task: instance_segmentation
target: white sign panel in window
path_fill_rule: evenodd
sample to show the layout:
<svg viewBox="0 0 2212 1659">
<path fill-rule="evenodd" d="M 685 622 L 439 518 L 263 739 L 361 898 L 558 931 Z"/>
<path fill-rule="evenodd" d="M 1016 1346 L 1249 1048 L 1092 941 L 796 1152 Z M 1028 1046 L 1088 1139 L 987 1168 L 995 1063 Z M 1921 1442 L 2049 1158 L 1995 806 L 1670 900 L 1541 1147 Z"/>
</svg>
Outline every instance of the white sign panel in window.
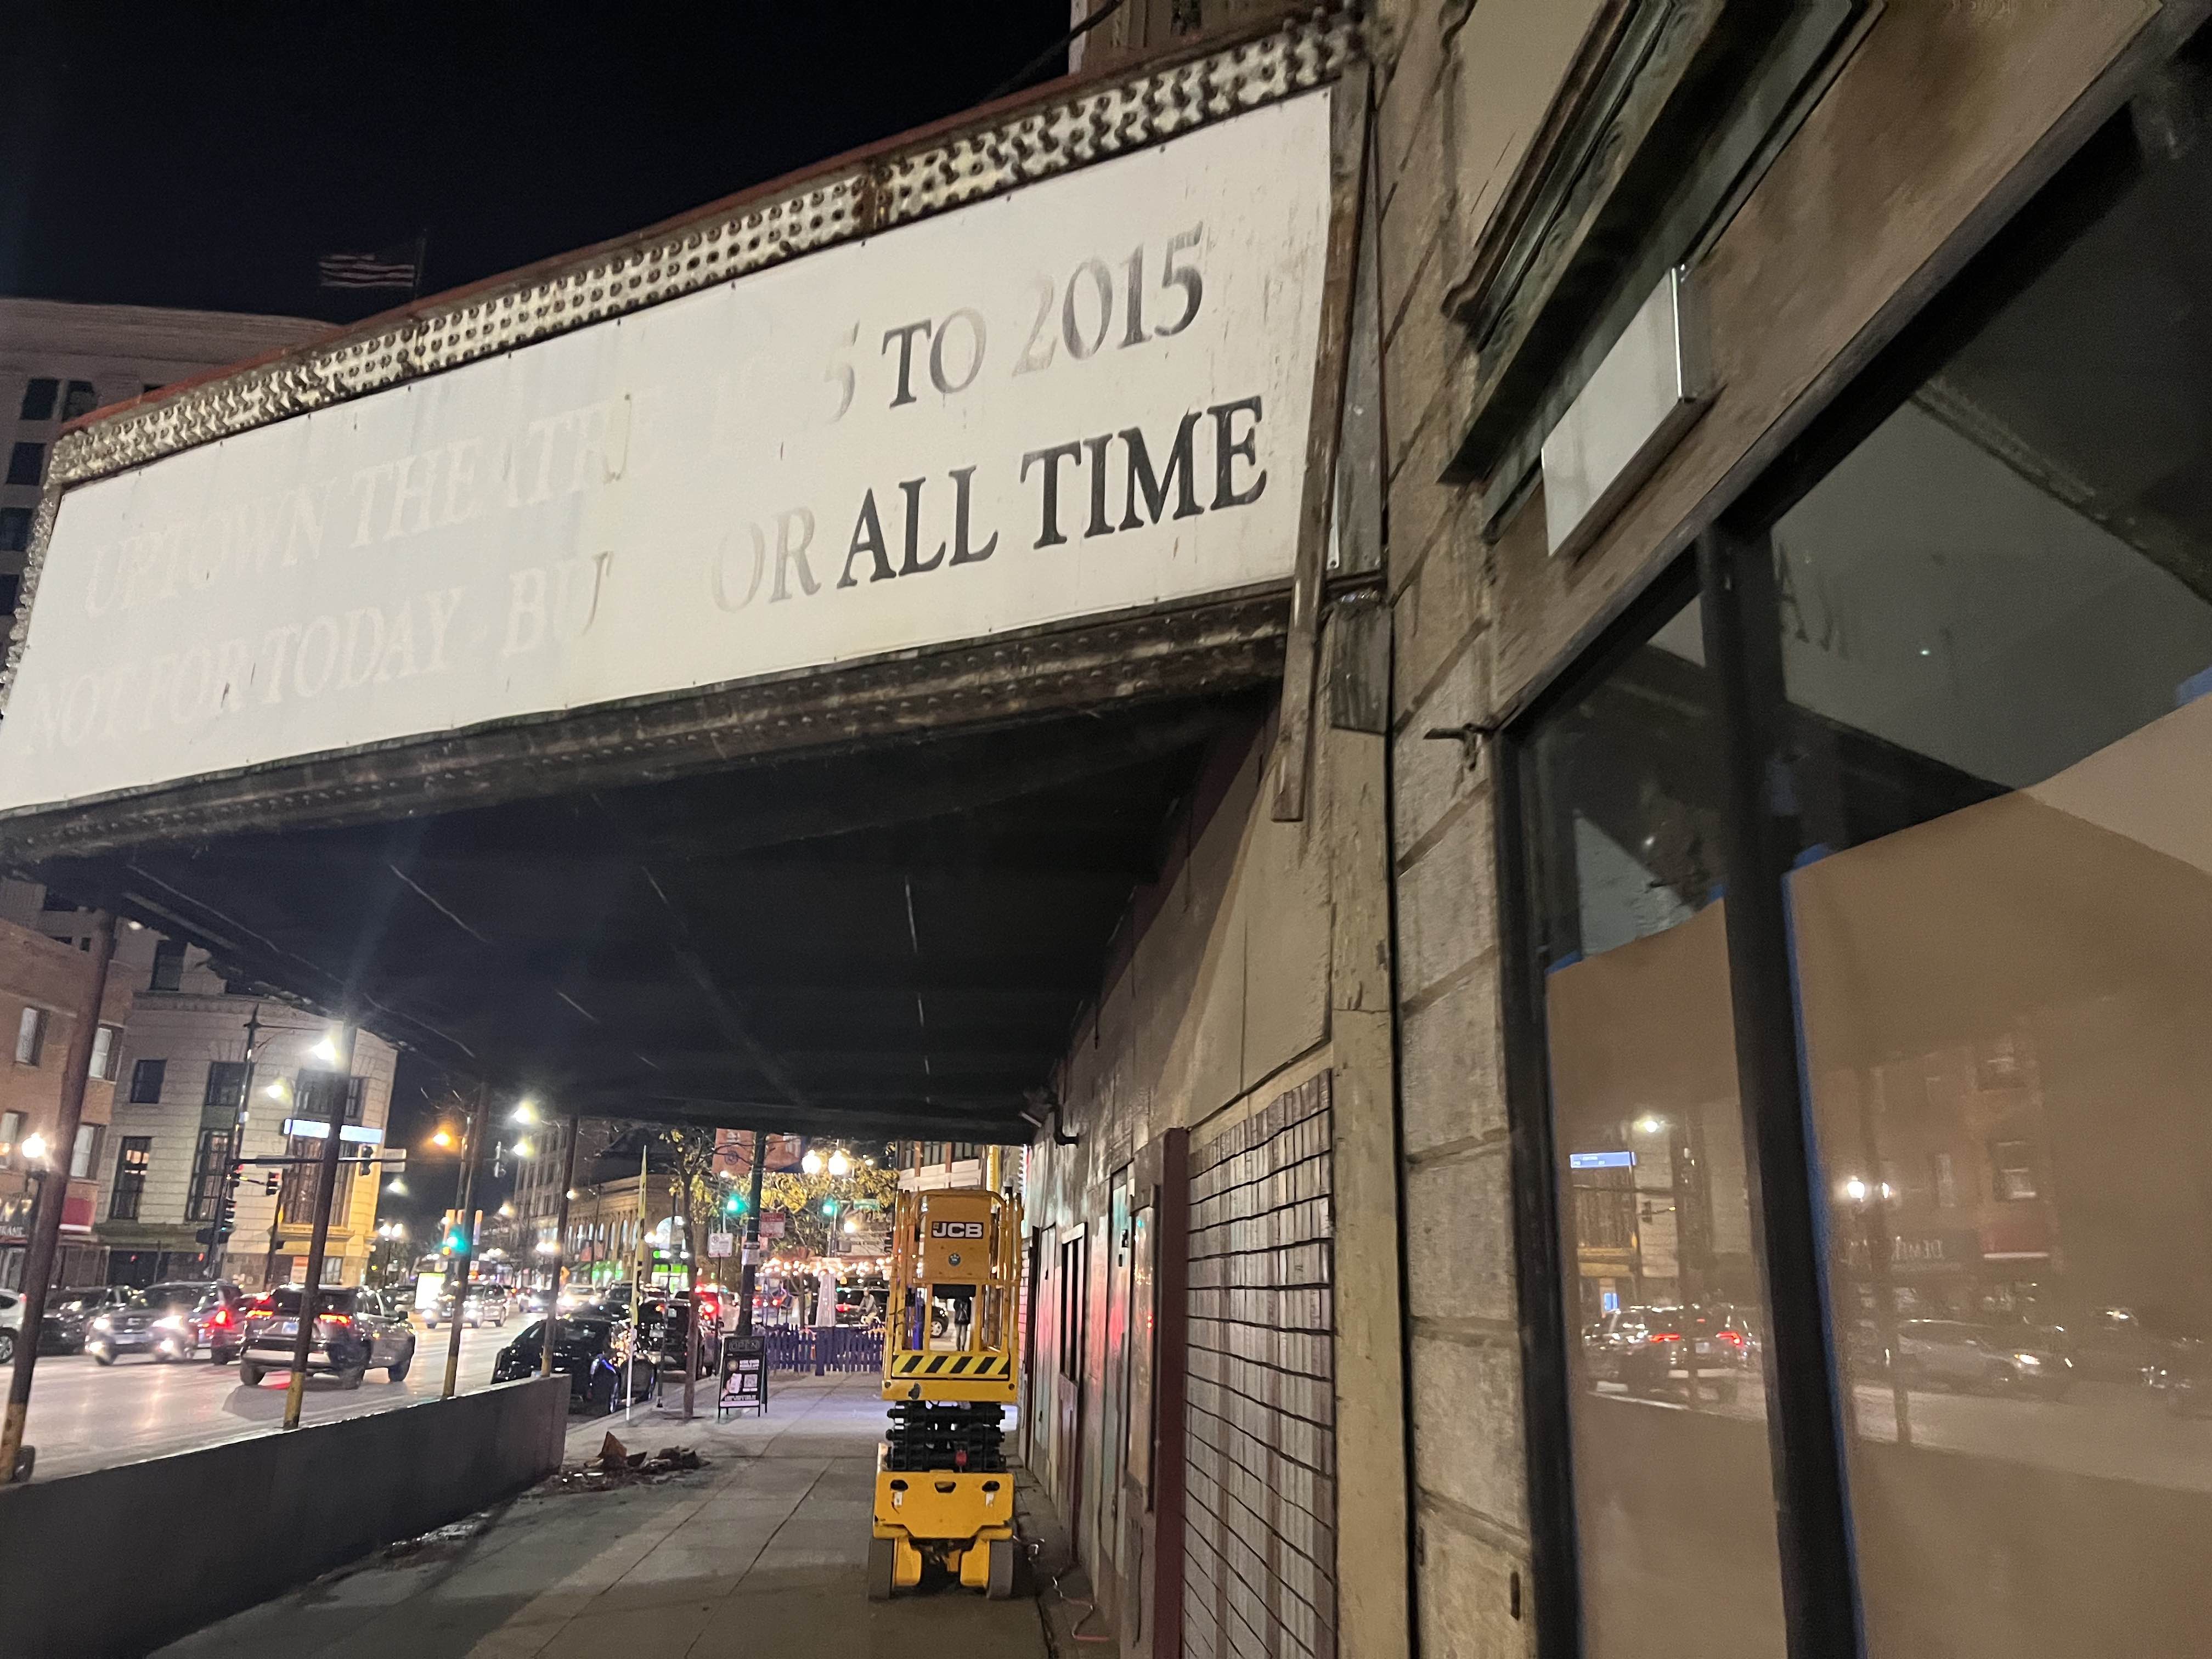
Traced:
<svg viewBox="0 0 2212 1659">
<path fill-rule="evenodd" d="M 1291 563 L 1319 325 L 1329 172 L 1325 90 L 1225 120 L 1164 144 L 487 360 L 190 450 L 70 490 L 61 503 L 0 736 L 0 808 L 45 804 L 516 717 L 673 692 L 1281 581 Z"/>
</svg>

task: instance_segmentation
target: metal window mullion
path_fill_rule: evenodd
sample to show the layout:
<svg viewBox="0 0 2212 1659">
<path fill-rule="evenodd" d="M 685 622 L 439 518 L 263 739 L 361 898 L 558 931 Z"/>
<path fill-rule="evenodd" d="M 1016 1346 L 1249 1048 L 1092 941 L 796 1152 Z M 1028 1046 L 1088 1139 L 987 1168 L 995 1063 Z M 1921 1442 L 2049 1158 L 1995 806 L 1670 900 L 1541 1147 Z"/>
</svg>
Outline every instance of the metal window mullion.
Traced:
<svg viewBox="0 0 2212 1659">
<path fill-rule="evenodd" d="M 1837 1379 L 1796 989 L 1784 888 L 1793 853 L 1783 814 L 1792 761 L 1769 539 L 1712 529 L 1697 543 L 1705 649 L 1719 707 L 1726 787 L 1723 836 L 1729 872 L 1725 927 L 1753 1235 L 1758 1239 L 1769 1328 L 1764 1371 L 1784 1617 L 1790 1659 L 1856 1659 L 1862 1651 Z"/>
</svg>

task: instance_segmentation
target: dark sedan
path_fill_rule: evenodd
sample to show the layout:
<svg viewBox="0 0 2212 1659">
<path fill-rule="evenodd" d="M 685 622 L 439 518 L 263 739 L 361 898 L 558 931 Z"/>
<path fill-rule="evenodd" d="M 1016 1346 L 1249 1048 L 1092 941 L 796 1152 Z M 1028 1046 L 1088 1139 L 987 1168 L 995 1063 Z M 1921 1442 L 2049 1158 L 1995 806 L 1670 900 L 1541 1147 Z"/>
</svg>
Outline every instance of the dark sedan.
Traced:
<svg viewBox="0 0 2212 1659">
<path fill-rule="evenodd" d="M 553 1352 L 553 1369 L 569 1376 L 572 1405 L 604 1416 L 629 1399 L 640 1402 L 653 1399 L 659 1382 L 655 1368 L 645 1357 L 633 1358 L 630 1328 L 624 1321 L 593 1312 L 559 1319 Z M 540 1372 L 546 1322 L 533 1320 L 496 1357 L 491 1379 L 495 1382 L 524 1380 Z"/>
<path fill-rule="evenodd" d="M 130 1304 L 133 1292 L 126 1286 L 103 1285 L 59 1289 L 49 1294 L 40 1327 L 39 1346 L 41 1353 L 70 1353 L 82 1352 L 95 1318 L 121 1310 Z"/>
</svg>

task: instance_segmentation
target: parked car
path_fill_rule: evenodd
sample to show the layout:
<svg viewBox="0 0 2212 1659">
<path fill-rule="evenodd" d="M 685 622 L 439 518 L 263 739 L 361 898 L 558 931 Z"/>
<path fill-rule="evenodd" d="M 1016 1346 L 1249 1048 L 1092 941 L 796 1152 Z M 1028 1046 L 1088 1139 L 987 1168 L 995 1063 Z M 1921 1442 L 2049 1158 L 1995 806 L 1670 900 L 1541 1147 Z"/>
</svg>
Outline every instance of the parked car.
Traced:
<svg viewBox="0 0 2212 1659">
<path fill-rule="evenodd" d="M 1611 1381 L 1632 1395 L 1648 1395 L 1691 1389 L 1691 1360 L 1695 1360 L 1698 1393 L 1710 1385 L 1723 1403 L 1733 1402 L 1753 1364 L 1756 1345 L 1744 1316 L 1734 1307 L 1720 1304 L 1711 1307 L 1637 1306 L 1614 1310 L 1584 1332 L 1584 1370 L 1594 1386 Z"/>
<path fill-rule="evenodd" d="M 0 1364 L 12 1364 L 17 1334 L 20 1330 L 22 1316 L 21 1298 L 19 1293 L 12 1291 L 0 1291 Z"/>
<path fill-rule="evenodd" d="M 1899 1376 L 1908 1384 L 1971 1392 L 2033 1394 L 2055 1399 L 2067 1391 L 2073 1380 L 2072 1365 L 2055 1333 L 2026 1326 L 2002 1328 L 1954 1320 L 1911 1320 L 1899 1324 L 1894 1362 Z"/>
<path fill-rule="evenodd" d="M 220 1365 L 235 1358 L 241 1335 L 244 1295 L 236 1285 L 225 1281 L 169 1281 L 150 1286 L 122 1308 L 98 1315 L 91 1321 L 85 1349 L 100 1364 L 109 1365 L 124 1354 L 145 1353 L 159 1362 L 189 1359 L 205 1347 Z"/>
<path fill-rule="evenodd" d="M 659 1383 L 657 1369 L 648 1358 L 634 1351 L 631 1328 L 623 1319 L 596 1314 L 558 1318 L 552 1366 L 569 1377 L 571 1406 L 604 1416 L 629 1400 L 641 1402 L 653 1398 Z M 540 1318 L 531 1322 L 495 1358 L 491 1380 L 496 1382 L 526 1379 L 540 1370 L 546 1322 Z"/>
<path fill-rule="evenodd" d="M 337 1375 L 348 1388 L 359 1387 L 368 1370 L 382 1369 L 392 1383 L 404 1380 L 412 1363 L 416 1340 L 404 1311 L 390 1307 L 374 1289 L 365 1287 L 325 1287 L 314 1296 L 313 1338 L 307 1362 L 307 1372 Z M 247 1305 L 239 1376 L 244 1386 L 256 1387 L 269 1370 L 290 1371 L 294 1366 L 297 1325 L 303 1302 L 302 1285 L 276 1288 Z"/>
<path fill-rule="evenodd" d="M 40 1352 L 67 1353 L 82 1352 L 95 1317 L 117 1311 L 126 1306 L 133 1292 L 126 1286 L 101 1285 L 60 1289 L 49 1293 L 41 1322 L 39 1341 Z"/>
</svg>

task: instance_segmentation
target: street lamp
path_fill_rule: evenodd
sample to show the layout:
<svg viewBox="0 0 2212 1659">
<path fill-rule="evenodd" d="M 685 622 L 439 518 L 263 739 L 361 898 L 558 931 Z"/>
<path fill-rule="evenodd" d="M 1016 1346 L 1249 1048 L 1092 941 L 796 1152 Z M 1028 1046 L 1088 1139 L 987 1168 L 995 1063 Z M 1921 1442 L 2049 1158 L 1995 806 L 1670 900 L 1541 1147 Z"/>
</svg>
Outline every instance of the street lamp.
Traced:
<svg viewBox="0 0 2212 1659">
<path fill-rule="evenodd" d="M 817 1151 L 811 1149 L 802 1158 L 802 1170 L 810 1176 L 820 1174 L 824 1167 L 823 1158 Z"/>
<path fill-rule="evenodd" d="M 339 1058 L 339 1050 L 336 1041 L 333 1036 L 327 1035 L 310 1049 L 310 1056 L 328 1064 L 335 1064 Z"/>
<path fill-rule="evenodd" d="M 534 1099 L 526 1097 L 518 1103 L 510 1115 L 511 1121 L 526 1125 L 535 1125 L 542 1121 Z"/>
<path fill-rule="evenodd" d="M 534 1147 L 531 1140 L 526 1136 L 516 1140 L 509 1150 L 516 1158 L 526 1159 L 534 1156 Z"/>
<path fill-rule="evenodd" d="M 833 1151 L 827 1162 L 828 1171 L 833 1177 L 842 1178 L 850 1173 L 852 1167 L 851 1158 L 842 1146 Z"/>
<path fill-rule="evenodd" d="M 48 1154 L 48 1145 L 42 1133 L 35 1130 L 21 1142 L 21 1150 L 27 1161 L 34 1164 L 45 1163 Z"/>
<path fill-rule="evenodd" d="M 452 1148 L 455 1145 L 454 1138 L 450 1130 L 441 1125 L 429 1139 L 429 1145 L 441 1150 Z"/>
</svg>

